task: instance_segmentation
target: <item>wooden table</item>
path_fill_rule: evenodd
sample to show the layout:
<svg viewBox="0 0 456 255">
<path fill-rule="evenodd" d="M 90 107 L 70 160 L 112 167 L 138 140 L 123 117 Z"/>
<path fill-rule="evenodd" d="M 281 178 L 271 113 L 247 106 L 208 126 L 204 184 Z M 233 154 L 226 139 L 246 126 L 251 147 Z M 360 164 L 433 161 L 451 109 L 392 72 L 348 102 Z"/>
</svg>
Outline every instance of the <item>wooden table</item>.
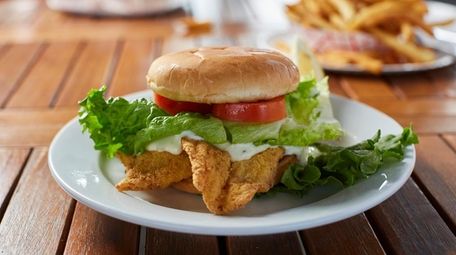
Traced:
<svg viewBox="0 0 456 255">
<path fill-rule="evenodd" d="M 175 233 L 142 227 L 105 216 L 77 202 L 60 189 L 50 174 L 47 162 L 48 146 L 55 133 L 77 113 L 77 102 L 91 88 L 107 83 L 109 95 L 115 96 L 146 89 L 144 76 L 149 63 L 162 53 L 193 46 L 212 44 L 247 44 L 257 32 L 285 22 L 282 15 L 272 18 L 263 7 L 268 1 L 255 0 L 222 2 L 194 1 L 191 7 L 194 15 L 209 18 L 217 22 L 216 35 L 193 38 L 184 38 L 173 35 L 173 21 L 184 14 L 180 11 L 166 16 L 130 20 L 89 18 L 65 15 L 48 10 L 40 0 L 0 1 L 0 254 L 210 254 L 456 254 L 456 66 L 417 74 L 376 77 L 330 74 L 330 86 L 333 93 L 369 104 L 390 115 L 405 126 L 412 122 L 422 141 L 417 147 L 417 162 L 412 176 L 401 190 L 385 202 L 366 212 L 340 222 L 312 229 L 282 234 L 246 237 L 206 236 Z"/>
</svg>

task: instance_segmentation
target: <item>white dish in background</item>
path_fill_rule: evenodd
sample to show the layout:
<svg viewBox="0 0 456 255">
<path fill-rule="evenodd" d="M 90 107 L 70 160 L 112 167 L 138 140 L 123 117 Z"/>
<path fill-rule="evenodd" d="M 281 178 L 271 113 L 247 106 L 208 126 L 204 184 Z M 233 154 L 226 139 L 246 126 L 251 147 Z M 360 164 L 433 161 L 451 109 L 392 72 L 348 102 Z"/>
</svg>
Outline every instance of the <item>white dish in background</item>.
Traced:
<svg viewBox="0 0 456 255">
<path fill-rule="evenodd" d="M 437 39 L 445 41 L 456 44 L 456 6 L 448 3 L 433 1 L 426 1 L 428 8 L 428 12 L 425 17 L 425 21 L 430 23 L 439 22 L 445 21 L 451 19 L 455 19 L 452 23 L 445 26 L 434 27 L 434 34 Z"/>
<path fill-rule="evenodd" d="M 391 74 L 410 73 L 415 72 L 432 70 L 442 68 L 453 64 L 455 60 L 453 56 L 447 54 L 435 48 L 436 56 L 436 60 L 432 62 L 422 63 L 414 63 L 392 64 L 384 64 L 381 74 Z M 259 39 L 258 43 L 260 47 L 278 50 L 275 46 L 277 42 L 284 42 L 290 45 L 295 36 L 299 36 L 299 30 L 293 32 L 285 32 L 273 34 L 265 35 Z M 343 66 L 334 66 L 328 65 L 324 63 L 320 63 L 324 70 L 332 72 L 343 73 L 370 73 L 365 70 L 360 68 L 357 66 L 352 64 L 348 64 Z M 442 47 L 449 47 L 446 45 L 442 45 Z"/>
<path fill-rule="evenodd" d="M 243 209 L 232 215 L 226 216 L 217 216 L 208 212 L 200 196 L 184 193 L 173 189 L 145 192 L 118 192 L 113 185 L 123 176 L 123 166 L 116 160 L 107 160 L 98 152 L 94 150 L 92 142 L 87 134 L 83 134 L 76 118 L 61 129 L 52 142 L 49 153 L 49 164 L 52 174 L 61 187 L 78 201 L 104 214 L 133 223 L 155 228 L 179 232 L 214 235 L 250 235 L 276 233 L 310 228 L 331 223 L 348 218 L 367 210 L 382 202 L 396 192 L 408 179 L 413 169 L 415 161 L 415 150 L 413 146 L 407 148 L 404 160 L 382 169 L 374 175 L 352 186 L 335 193 L 328 187 L 317 188 L 301 198 L 286 194 L 279 194 L 275 196 L 255 199 Z M 369 138 L 380 128 L 384 134 L 398 134 L 403 130 L 398 123 L 388 116 L 368 106 L 337 96 L 331 96 L 335 116 L 341 123 L 344 129 L 358 140 Z M 127 99 L 150 98 L 150 90 L 128 95 Z"/>
<path fill-rule="evenodd" d="M 66 12 L 81 15 L 109 16 L 130 17 L 159 14 L 169 12 L 180 8 L 183 4 L 182 0 L 136 0 L 134 1 L 128 0 L 54 0 L 47 0 L 46 2 L 48 7 L 52 10 Z"/>
</svg>

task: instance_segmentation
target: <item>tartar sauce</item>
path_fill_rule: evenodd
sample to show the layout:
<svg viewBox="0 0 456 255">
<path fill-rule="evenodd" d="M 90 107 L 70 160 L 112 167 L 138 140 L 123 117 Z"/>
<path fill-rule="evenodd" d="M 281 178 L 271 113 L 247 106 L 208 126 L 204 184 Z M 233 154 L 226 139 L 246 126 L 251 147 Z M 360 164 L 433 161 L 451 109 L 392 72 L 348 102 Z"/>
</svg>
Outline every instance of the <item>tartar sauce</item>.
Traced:
<svg viewBox="0 0 456 255">
<path fill-rule="evenodd" d="M 268 149 L 278 147 L 276 146 L 265 144 L 257 146 L 252 143 L 237 144 L 226 143 L 222 144 L 215 144 L 216 147 L 229 153 L 232 161 L 248 160 L 255 155 Z M 165 151 L 175 155 L 179 155 L 182 151 L 181 138 L 186 137 L 195 140 L 203 140 L 202 138 L 190 131 L 185 131 L 180 134 L 160 139 L 149 144 L 146 149 L 149 151 Z M 300 163 L 304 164 L 307 163 L 307 158 L 310 156 L 317 157 L 320 153 L 316 147 L 310 146 L 305 147 L 291 146 L 281 146 L 285 151 L 284 155 L 296 155 Z"/>
</svg>

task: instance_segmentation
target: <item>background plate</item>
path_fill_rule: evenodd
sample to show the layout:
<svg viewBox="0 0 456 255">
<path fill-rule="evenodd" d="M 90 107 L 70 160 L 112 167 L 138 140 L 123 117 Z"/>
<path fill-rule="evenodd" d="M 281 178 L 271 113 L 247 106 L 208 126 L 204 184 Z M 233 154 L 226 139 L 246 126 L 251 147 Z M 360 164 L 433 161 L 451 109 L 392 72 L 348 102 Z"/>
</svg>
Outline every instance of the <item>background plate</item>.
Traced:
<svg viewBox="0 0 456 255">
<path fill-rule="evenodd" d="M 390 74 L 411 73 L 415 72 L 432 70 L 442 68 L 450 65 L 454 63 L 455 59 L 454 57 L 445 53 L 434 47 L 434 51 L 436 52 L 436 58 L 434 62 L 418 63 L 388 64 L 384 64 L 381 74 Z M 265 35 L 260 38 L 258 43 L 260 47 L 278 50 L 275 46 L 277 42 L 285 42 L 290 44 L 295 36 L 299 36 L 299 32 L 294 32 L 292 33 L 286 32 L 281 33 Z M 332 72 L 341 73 L 369 74 L 366 70 L 362 69 L 355 65 L 349 64 L 339 67 L 327 65 L 320 63 L 324 70 Z"/>
</svg>

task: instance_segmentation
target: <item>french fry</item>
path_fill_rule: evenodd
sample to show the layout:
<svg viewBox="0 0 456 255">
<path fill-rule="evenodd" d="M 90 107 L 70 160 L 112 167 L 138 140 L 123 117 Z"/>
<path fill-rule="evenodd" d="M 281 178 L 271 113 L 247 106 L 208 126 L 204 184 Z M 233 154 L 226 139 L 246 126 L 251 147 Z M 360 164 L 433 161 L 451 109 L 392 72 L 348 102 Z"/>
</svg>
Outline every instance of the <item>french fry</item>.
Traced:
<svg viewBox="0 0 456 255">
<path fill-rule="evenodd" d="M 415 44 L 403 41 L 399 41 L 397 37 L 393 35 L 384 32 L 378 29 L 374 28 L 369 28 L 369 32 L 372 34 L 386 45 L 405 56 L 413 62 L 424 62 L 431 61 L 435 59 L 435 53 L 431 50 L 417 46 Z"/>
<path fill-rule="evenodd" d="M 409 23 L 401 23 L 401 38 L 405 41 L 410 43 L 414 43 L 415 41 L 415 39 L 412 25 Z"/>
<path fill-rule="evenodd" d="M 353 17 L 355 12 L 353 4 L 348 0 L 329 0 L 330 3 L 337 9 L 341 16 L 344 20 L 349 20 Z"/>
<path fill-rule="evenodd" d="M 456 20 L 453 18 L 449 18 L 451 19 L 448 19 L 440 21 L 435 22 L 431 22 L 428 24 L 430 27 L 434 27 L 445 26 L 449 25 L 455 22 Z"/>
<path fill-rule="evenodd" d="M 383 65 L 381 61 L 372 57 L 365 53 L 361 52 L 354 52 L 334 50 L 335 51 L 330 51 L 317 55 L 317 57 L 321 62 L 326 63 L 330 63 L 334 66 L 343 66 L 347 64 L 355 64 L 364 69 L 374 74 L 380 74 Z"/>
<path fill-rule="evenodd" d="M 428 24 L 424 21 L 424 17 L 428 10 L 424 0 L 301 0 L 297 3 L 287 6 L 286 13 L 291 20 L 304 27 L 346 32 L 347 37 L 330 36 L 327 38 L 333 38 L 321 45 L 325 45 L 320 48 L 320 44 L 316 46 L 318 50 L 318 58 L 326 64 L 341 65 L 354 64 L 372 73 L 380 72 L 383 64 L 402 63 L 414 63 L 431 61 L 435 60 L 435 51 L 419 46 L 415 38 L 415 30 L 420 29 L 433 36 L 433 27 L 451 24 L 454 19 Z M 357 38 L 347 33 L 354 34 L 360 33 L 360 38 L 365 38 L 366 34 L 370 35 L 366 41 L 366 48 L 360 45 Z M 330 48 L 333 39 L 335 49 Z M 371 49 L 372 45 L 377 48 Z"/>
</svg>

